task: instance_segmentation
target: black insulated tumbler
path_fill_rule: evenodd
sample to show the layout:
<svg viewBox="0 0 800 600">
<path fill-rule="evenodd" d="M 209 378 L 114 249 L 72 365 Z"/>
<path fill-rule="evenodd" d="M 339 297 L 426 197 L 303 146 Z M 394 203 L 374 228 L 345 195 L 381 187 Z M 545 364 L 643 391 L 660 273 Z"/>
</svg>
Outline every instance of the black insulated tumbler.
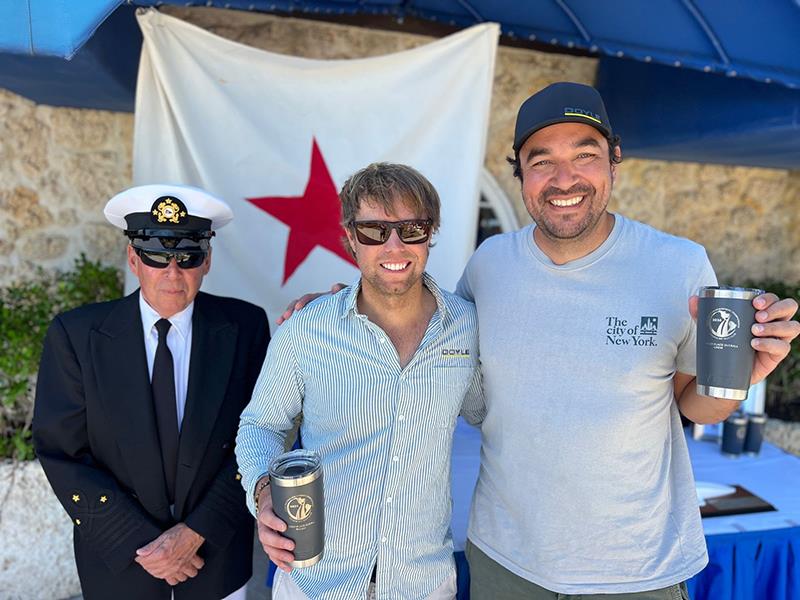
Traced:
<svg viewBox="0 0 800 600">
<path fill-rule="evenodd" d="M 320 456 L 316 453 L 305 450 L 294 450 L 276 457 L 269 466 L 273 507 L 275 514 L 287 524 L 287 529 L 283 534 L 295 542 L 294 556 L 295 560 L 289 564 L 296 568 L 308 567 L 317 563 L 322 558 L 324 549 L 324 502 L 323 475 Z"/>
<path fill-rule="evenodd" d="M 752 337 L 751 328 L 755 321 L 755 311 L 751 300 L 764 292 L 756 289 L 721 286 L 700 288 L 697 321 L 697 393 L 703 395 L 732 400 L 746 400 L 749 388 L 755 351 L 750 344 Z"/>
</svg>

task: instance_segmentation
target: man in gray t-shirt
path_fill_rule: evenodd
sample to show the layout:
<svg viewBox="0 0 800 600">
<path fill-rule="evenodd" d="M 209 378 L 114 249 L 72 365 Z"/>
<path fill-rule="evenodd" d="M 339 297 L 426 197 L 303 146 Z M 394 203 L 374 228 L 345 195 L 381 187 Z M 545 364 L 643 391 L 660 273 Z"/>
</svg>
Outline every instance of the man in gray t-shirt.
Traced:
<svg viewBox="0 0 800 600">
<path fill-rule="evenodd" d="M 487 410 L 482 426 L 481 466 L 471 513 L 467 547 L 473 600 L 557 600 L 567 595 L 634 600 L 674 600 L 687 596 L 684 581 L 701 570 L 708 561 L 680 413 L 699 423 L 720 422 L 739 406 L 737 402 L 697 396 L 695 381 L 695 294 L 702 285 L 715 285 L 716 279 L 703 247 L 606 211 L 621 154 L 598 92 L 585 84 L 557 83 L 532 96 L 520 107 L 515 132 L 513 168 L 520 180 L 523 200 L 535 224 L 519 231 L 490 238 L 473 254 L 456 291 L 476 304 L 480 334 L 480 351 Z M 756 298 L 754 383 L 763 380 L 788 353 L 800 325 L 791 319 L 798 307 L 796 301 L 765 294 Z M 307 301 L 308 296 L 288 308 L 281 321 Z"/>
<path fill-rule="evenodd" d="M 679 412 L 698 423 L 719 422 L 739 406 L 737 402 L 697 396 L 695 382 L 695 325 L 690 315 L 698 287 L 717 283 L 703 247 L 606 211 L 621 154 L 600 96 L 591 86 L 559 82 L 530 97 L 520 108 L 516 127 L 513 165 L 526 207 L 536 223 L 517 232 L 491 237 L 473 254 L 456 291 L 477 305 L 487 413 L 482 426 L 481 467 L 471 513 L 467 547 L 473 600 L 563 598 L 562 594 L 622 598 L 673 599 L 685 594 L 684 582 L 703 568 L 708 559 Z M 757 317 L 753 382 L 761 381 L 785 356 L 800 327 L 792 318 L 798 303 L 766 294 L 754 299 Z"/>
</svg>

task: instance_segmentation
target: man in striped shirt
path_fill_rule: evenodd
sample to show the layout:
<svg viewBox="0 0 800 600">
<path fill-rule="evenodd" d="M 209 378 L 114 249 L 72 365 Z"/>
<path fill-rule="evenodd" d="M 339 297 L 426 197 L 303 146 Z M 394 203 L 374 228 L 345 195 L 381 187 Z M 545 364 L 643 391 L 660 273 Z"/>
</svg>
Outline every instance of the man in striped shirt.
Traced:
<svg viewBox="0 0 800 600">
<path fill-rule="evenodd" d="M 346 242 L 362 273 L 357 283 L 334 295 L 321 298 L 286 322 L 273 338 L 251 402 L 242 414 L 236 450 L 250 509 L 257 518 L 260 541 L 268 555 L 281 568 L 272 589 L 275 600 L 315 598 L 335 600 L 376 598 L 433 599 L 455 598 L 456 589 L 450 522 L 450 453 L 455 422 L 459 412 L 475 425 L 483 419 L 484 411 L 478 356 L 477 318 L 473 304 L 440 289 L 425 270 L 432 235 L 440 225 L 439 194 L 421 174 L 406 166 L 378 162 L 358 172 L 346 182 L 340 194 Z M 266 466 L 283 450 L 285 435 L 302 410 L 301 435 L 304 447 L 320 453 L 325 474 L 325 557 L 314 566 L 291 570 L 293 542 L 280 534 L 287 526 L 273 514 Z"/>
</svg>

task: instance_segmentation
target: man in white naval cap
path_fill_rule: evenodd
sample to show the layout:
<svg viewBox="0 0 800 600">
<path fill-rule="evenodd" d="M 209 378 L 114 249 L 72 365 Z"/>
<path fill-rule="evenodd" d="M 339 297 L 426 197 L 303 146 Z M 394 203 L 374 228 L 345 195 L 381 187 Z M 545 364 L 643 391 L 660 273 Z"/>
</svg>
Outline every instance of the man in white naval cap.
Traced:
<svg viewBox="0 0 800 600">
<path fill-rule="evenodd" d="M 248 512 L 233 453 L 240 412 L 248 402 L 269 342 L 268 320 L 263 309 L 242 301 L 198 292 L 211 263 L 210 237 L 233 218 L 227 204 L 200 189 L 174 185 L 145 185 L 126 190 L 108 201 L 105 217 L 128 235 L 127 264 L 141 285 L 133 294 L 118 300 L 81 307 L 57 316 L 48 329 L 39 371 L 32 433 L 37 455 L 58 498 L 73 521 L 75 558 L 85 599 L 197 599 L 244 598 L 244 587 L 251 575 L 253 521 Z"/>
</svg>

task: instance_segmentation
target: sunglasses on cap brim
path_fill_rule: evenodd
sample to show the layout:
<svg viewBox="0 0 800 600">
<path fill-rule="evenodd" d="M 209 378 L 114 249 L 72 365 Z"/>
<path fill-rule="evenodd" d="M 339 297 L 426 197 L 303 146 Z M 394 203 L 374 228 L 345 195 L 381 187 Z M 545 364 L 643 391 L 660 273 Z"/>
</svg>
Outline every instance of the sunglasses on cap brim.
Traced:
<svg viewBox="0 0 800 600">
<path fill-rule="evenodd" d="M 429 219 L 415 219 L 417 220 L 389 221 L 353 221 L 350 225 L 354 229 L 357 241 L 364 245 L 380 245 L 387 242 L 393 230 L 397 232 L 399 239 L 406 244 L 420 244 L 426 242 L 430 237 L 433 222 Z"/>
<path fill-rule="evenodd" d="M 173 257 L 178 267 L 182 269 L 191 269 L 196 268 L 203 264 L 208 253 L 204 251 L 182 252 L 178 251 L 162 251 L 150 250 L 134 247 L 134 250 L 141 260 L 145 265 L 153 268 L 162 269 L 167 268 Z"/>
</svg>

